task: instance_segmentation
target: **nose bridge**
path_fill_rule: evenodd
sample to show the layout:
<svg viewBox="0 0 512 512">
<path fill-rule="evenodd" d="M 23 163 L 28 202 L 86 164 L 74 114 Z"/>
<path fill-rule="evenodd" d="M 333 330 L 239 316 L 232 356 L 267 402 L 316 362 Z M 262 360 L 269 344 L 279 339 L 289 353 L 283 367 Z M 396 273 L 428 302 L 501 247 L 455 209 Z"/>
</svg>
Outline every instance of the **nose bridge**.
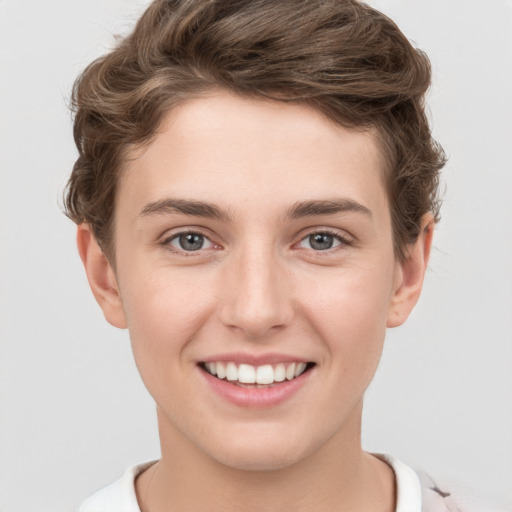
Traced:
<svg viewBox="0 0 512 512">
<path fill-rule="evenodd" d="M 221 320 L 225 325 L 242 330 L 250 337 L 256 337 L 263 336 L 273 329 L 285 326 L 291 319 L 293 311 L 286 273 L 276 251 L 271 244 L 260 243 L 256 244 L 244 244 L 238 248 L 226 270 L 227 275 L 225 281 L 226 287 L 221 308 Z"/>
</svg>

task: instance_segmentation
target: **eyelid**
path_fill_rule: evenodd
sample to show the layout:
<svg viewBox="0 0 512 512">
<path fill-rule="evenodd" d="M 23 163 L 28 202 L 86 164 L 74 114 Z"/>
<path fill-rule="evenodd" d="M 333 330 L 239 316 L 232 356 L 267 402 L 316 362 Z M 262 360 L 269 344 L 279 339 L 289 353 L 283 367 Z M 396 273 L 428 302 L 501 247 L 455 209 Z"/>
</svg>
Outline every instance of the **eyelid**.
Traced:
<svg viewBox="0 0 512 512">
<path fill-rule="evenodd" d="M 180 252 L 198 252 L 213 247 L 213 242 L 207 237 L 199 233 L 191 232 L 187 233 L 179 233 L 170 238 L 167 243 Z M 201 249 L 191 250 L 189 251 L 178 246 L 173 244 L 176 241 L 181 242 L 181 236 L 192 235 L 197 235 L 202 238 L 200 239 L 205 242 L 206 247 L 202 247 Z"/>
<path fill-rule="evenodd" d="M 334 247 L 328 249 L 322 250 L 318 250 L 303 248 L 303 249 L 317 253 L 323 253 L 325 254 L 337 250 L 337 249 L 353 245 L 355 241 L 354 238 L 345 231 L 340 230 L 333 228 L 318 226 L 303 231 L 299 234 L 300 238 L 293 246 L 298 246 L 302 242 L 311 236 L 318 234 L 327 234 L 337 239 L 340 243 Z"/>
<path fill-rule="evenodd" d="M 168 230 L 160 237 L 158 244 L 175 253 L 190 256 L 203 254 L 206 251 L 222 249 L 222 245 L 215 241 L 215 237 L 210 232 L 210 230 L 197 226 L 180 227 Z M 329 227 L 320 226 L 310 227 L 301 231 L 298 236 L 299 240 L 292 245 L 296 248 L 300 243 L 309 237 L 316 234 L 329 234 L 341 243 L 332 248 L 323 250 L 317 250 L 304 248 L 302 249 L 317 253 L 329 253 L 343 247 L 352 246 L 355 242 L 354 237 L 343 230 Z M 197 234 L 202 236 L 210 242 L 211 246 L 204 249 L 199 249 L 195 251 L 187 251 L 171 246 L 170 242 L 180 236 L 187 234 Z"/>
<path fill-rule="evenodd" d="M 189 227 L 181 227 L 166 231 L 160 238 L 159 245 L 176 254 L 188 256 L 194 256 L 202 255 L 207 251 L 223 248 L 220 244 L 212 239 L 214 238 L 210 233 L 209 235 L 205 229 L 200 227 L 191 226 Z M 187 251 L 171 245 L 171 242 L 183 235 L 187 235 L 188 234 L 196 234 L 203 237 L 212 245 L 209 247 L 203 248 L 193 251 Z"/>
</svg>

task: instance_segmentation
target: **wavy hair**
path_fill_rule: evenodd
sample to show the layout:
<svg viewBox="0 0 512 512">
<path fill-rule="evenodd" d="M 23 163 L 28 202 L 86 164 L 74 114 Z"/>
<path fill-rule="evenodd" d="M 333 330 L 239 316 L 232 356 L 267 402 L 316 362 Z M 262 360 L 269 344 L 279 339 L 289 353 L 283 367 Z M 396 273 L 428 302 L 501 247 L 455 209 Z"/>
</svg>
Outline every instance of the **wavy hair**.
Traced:
<svg viewBox="0 0 512 512">
<path fill-rule="evenodd" d="M 68 182 L 64 198 L 65 212 L 76 223 L 89 222 L 100 245 L 107 255 L 113 255 L 112 227 L 114 221 L 116 188 L 129 150 L 151 142 L 165 114 L 175 106 L 191 98 L 219 88 L 248 97 L 262 97 L 284 102 L 299 102 L 309 105 L 340 125 L 355 129 L 374 129 L 377 133 L 386 165 L 385 180 L 388 191 L 396 257 L 403 260 L 408 244 L 418 239 L 423 214 L 431 212 L 436 222 L 439 218 L 439 172 L 445 162 L 443 150 L 432 137 L 424 106 L 425 94 L 430 85 L 431 71 L 427 55 L 412 46 L 393 21 L 378 11 L 356 0 L 156 0 L 146 10 L 130 35 L 120 41 L 112 51 L 91 63 L 77 79 L 73 87 L 74 135 L 79 154 Z"/>
</svg>

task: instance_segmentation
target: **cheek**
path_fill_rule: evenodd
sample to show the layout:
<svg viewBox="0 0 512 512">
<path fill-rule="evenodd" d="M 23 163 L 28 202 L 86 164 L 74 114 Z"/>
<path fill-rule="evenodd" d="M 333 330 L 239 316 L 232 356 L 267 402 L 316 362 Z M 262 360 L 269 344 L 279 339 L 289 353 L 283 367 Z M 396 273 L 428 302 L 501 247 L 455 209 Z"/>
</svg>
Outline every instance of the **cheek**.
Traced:
<svg viewBox="0 0 512 512">
<path fill-rule="evenodd" d="M 393 273 L 381 264 L 357 269 L 341 269 L 333 275 L 327 276 L 323 280 L 315 279 L 309 283 L 309 295 L 304 289 L 305 305 L 305 312 L 314 330 L 320 334 L 333 361 L 342 366 L 342 371 L 352 372 L 355 367 L 362 371 L 366 365 L 373 372 L 379 360 L 385 335 L 388 312 L 393 284 Z"/>
<path fill-rule="evenodd" d="M 130 282 L 122 289 L 122 296 L 135 359 L 144 378 L 146 367 L 151 366 L 151 373 L 167 372 L 170 367 L 180 364 L 192 340 L 208 318 L 213 306 L 213 297 L 204 281 L 202 287 L 185 273 L 174 273 L 166 271 L 158 271 L 145 274 L 143 279 Z"/>
</svg>

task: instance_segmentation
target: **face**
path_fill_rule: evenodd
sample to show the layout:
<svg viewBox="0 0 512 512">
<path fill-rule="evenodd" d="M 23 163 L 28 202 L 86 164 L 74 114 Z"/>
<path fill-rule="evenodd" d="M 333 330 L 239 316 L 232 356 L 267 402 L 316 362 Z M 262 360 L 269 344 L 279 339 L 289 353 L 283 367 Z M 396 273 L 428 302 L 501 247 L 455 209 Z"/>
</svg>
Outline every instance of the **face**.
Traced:
<svg viewBox="0 0 512 512">
<path fill-rule="evenodd" d="M 396 325 L 413 306 L 403 306 L 404 268 L 394 257 L 389 208 L 383 180 L 382 158 L 373 133 L 343 129 L 306 106 L 251 100 L 220 92 L 205 98 L 192 100 L 170 112 L 154 141 L 126 166 L 118 191 L 115 224 L 116 270 L 107 269 L 111 296 L 109 306 L 98 299 L 111 323 L 128 326 L 138 369 L 157 406 L 163 448 L 179 439 L 181 446 L 232 467 L 248 469 L 283 468 L 329 448 L 333 443 L 358 444 L 362 397 L 378 365 L 387 325 Z"/>
</svg>

